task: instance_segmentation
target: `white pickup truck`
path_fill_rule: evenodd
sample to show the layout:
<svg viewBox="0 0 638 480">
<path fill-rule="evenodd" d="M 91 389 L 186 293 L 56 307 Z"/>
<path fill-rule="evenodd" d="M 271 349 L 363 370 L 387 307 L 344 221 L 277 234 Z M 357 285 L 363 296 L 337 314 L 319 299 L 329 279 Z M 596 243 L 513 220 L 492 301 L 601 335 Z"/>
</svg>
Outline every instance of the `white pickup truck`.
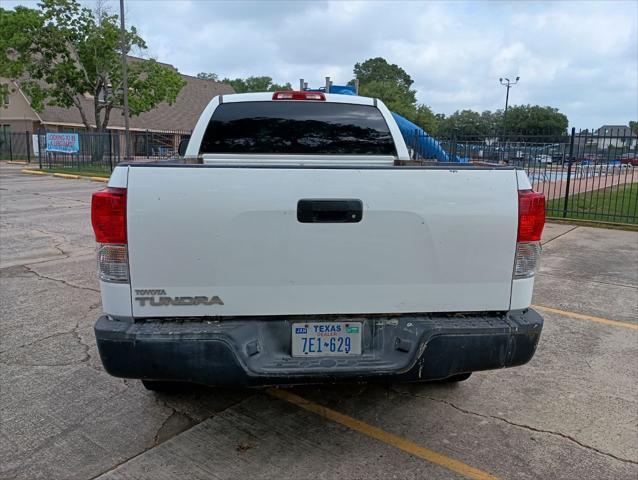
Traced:
<svg viewBox="0 0 638 480">
<path fill-rule="evenodd" d="M 532 359 L 544 321 L 530 306 L 544 220 L 544 195 L 534 192 L 524 171 L 508 167 L 480 167 L 457 164 L 405 166 L 410 154 L 387 106 L 377 99 L 303 91 L 230 95 L 214 98 L 201 115 L 182 159 L 167 162 L 122 164 L 116 167 L 106 189 L 92 195 L 92 222 L 98 246 L 98 264 L 103 310 L 94 328 L 103 367 L 114 376 L 141 379 L 149 389 L 164 389 L 178 382 L 249 386 L 350 381 L 395 381 L 464 380 L 474 371 L 521 365 Z"/>
</svg>

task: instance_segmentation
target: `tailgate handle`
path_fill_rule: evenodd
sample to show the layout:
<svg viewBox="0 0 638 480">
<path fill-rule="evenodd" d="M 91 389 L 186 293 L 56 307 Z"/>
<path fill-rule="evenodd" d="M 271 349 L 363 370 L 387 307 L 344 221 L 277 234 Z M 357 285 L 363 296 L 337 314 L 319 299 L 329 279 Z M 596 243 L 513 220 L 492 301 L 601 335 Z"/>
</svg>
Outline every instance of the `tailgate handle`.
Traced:
<svg viewBox="0 0 638 480">
<path fill-rule="evenodd" d="M 302 223 L 356 223 L 362 221 L 363 205 L 361 200 L 357 199 L 300 199 L 297 205 L 297 220 Z"/>
</svg>

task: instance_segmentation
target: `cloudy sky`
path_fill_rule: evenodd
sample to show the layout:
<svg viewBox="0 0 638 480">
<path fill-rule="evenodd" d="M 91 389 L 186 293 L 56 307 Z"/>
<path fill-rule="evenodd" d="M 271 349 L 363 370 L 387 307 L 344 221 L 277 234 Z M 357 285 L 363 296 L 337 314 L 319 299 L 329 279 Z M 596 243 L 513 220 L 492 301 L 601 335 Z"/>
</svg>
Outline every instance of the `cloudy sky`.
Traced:
<svg viewBox="0 0 638 480">
<path fill-rule="evenodd" d="M 491 110 L 504 106 L 505 89 L 499 83 L 499 77 L 522 78 L 510 93 L 510 104 L 541 104 L 559 108 L 576 128 L 598 127 L 603 124 L 623 124 L 638 118 L 638 1 L 497 2 L 341 1 L 231 1 L 184 0 L 177 1 L 126 0 L 127 23 L 137 26 L 149 47 L 146 55 L 174 65 L 183 73 L 214 72 L 223 77 L 243 77 L 253 75 L 270 75 L 279 83 L 290 81 L 294 86 L 302 76 L 313 86 L 322 86 L 324 76 L 331 76 L 337 85 L 352 79 L 352 65 L 368 58 L 380 56 L 403 67 L 412 77 L 419 101 L 432 107 L 433 111 L 449 114 L 458 109 Z M 35 3 L 4 1 L 5 6 Z M 109 0 L 112 9 L 120 8 L 117 0 Z M 82 1 L 88 6 L 95 5 L 92 0 Z"/>
</svg>

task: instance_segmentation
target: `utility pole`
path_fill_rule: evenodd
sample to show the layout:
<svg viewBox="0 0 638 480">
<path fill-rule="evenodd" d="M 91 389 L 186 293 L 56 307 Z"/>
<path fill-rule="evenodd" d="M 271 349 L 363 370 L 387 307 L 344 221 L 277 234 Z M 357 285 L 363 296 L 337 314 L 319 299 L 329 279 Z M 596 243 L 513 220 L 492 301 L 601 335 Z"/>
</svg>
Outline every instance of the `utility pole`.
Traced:
<svg viewBox="0 0 638 480">
<path fill-rule="evenodd" d="M 127 52 L 128 50 L 126 36 L 124 10 L 124 0 L 120 0 L 120 25 L 121 45 L 122 67 L 122 72 L 123 76 L 122 80 L 123 98 L 123 111 L 125 122 L 125 156 L 126 160 L 130 160 L 130 133 L 129 116 L 128 93 L 128 83 Z"/>
<path fill-rule="evenodd" d="M 502 85 L 506 86 L 506 94 L 505 107 L 503 119 L 503 128 L 502 126 L 503 133 L 503 137 L 505 137 L 506 131 L 506 121 L 508 108 L 509 92 L 510 88 L 518 83 L 520 78 L 521 77 L 517 76 L 514 82 L 507 78 L 500 78 L 499 80 Z"/>
</svg>

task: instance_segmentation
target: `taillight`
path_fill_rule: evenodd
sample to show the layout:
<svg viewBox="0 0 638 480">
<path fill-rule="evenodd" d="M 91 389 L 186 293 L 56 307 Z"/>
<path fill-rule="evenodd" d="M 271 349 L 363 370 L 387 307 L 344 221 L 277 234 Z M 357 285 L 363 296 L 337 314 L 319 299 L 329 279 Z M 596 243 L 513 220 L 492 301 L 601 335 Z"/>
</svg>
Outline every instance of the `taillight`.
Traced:
<svg viewBox="0 0 638 480">
<path fill-rule="evenodd" d="M 126 219 L 126 189 L 120 188 L 107 187 L 106 189 L 94 193 L 92 197 L 91 219 L 96 239 L 98 243 L 108 243 L 127 244 Z"/>
<path fill-rule="evenodd" d="M 544 194 L 535 192 L 531 190 L 520 190 L 518 193 L 519 215 L 518 220 L 518 232 L 517 241 L 521 242 L 540 241 L 545 221 L 545 198 Z"/>
<path fill-rule="evenodd" d="M 513 274 L 513 278 L 528 278 L 534 275 L 538 269 L 540 262 L 541 245 L 540 241 L 545 221 L 545 198 L 543 194 L 535 192 L 531 190 L 520 190 L 518 193 L 518 219 L 517 242 L 515 256 L 515 262 Z"/>
<path fill-rule="evenodd" d="M 272 100 L 302 100 L 321 101 L 325 101 L 325 97 L 324 93 L 320 92 L 300 91 L 281 91 L 273 93 Z"/>
<path fill-rule="evenodd" d="M 91 219 L 93 228 L 98 246 L 98 270 L 100 279 L 107 282 L 128 283 L 129 279 L 126 218 L 126 189 L 108 187 L 103 190 L 94 193 L 92 197 Z"/>
</svg>

